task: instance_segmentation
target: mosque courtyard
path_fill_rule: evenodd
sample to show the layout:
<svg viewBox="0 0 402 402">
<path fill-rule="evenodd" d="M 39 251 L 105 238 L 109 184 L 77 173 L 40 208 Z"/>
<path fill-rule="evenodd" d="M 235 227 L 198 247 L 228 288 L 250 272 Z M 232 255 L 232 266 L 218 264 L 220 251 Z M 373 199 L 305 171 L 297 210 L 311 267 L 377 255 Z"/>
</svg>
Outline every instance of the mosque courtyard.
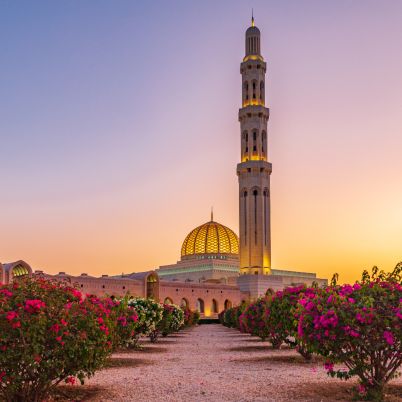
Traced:
<svg viewBox="0 0 402 402">
<path fill-rule="evenodd" d="M 279 350 L 271 350 L 269 342 L 263 342 L 258 338 L 215 324 L 198 326 L 160 340 L 154 344 L 144 340 L 141 349 L 113 355 L 107 368 L 99 372 L 83 386 L 61 386 L 60 399 L 64 394 L 68 400 L 93 401 L 162 401 L 166 402 L 181 401 L 314 401 L 350 401 L 354 381 L 343 382 L 327 376 L 321 358 L 315 357 L 312 362 L 305 363 L 300 355 L 286 347 Z M 400 378 L 390 382 L 385 400 L 391 402 L 402 401 L 400 397 L 402 382 Z"/>
</svg>

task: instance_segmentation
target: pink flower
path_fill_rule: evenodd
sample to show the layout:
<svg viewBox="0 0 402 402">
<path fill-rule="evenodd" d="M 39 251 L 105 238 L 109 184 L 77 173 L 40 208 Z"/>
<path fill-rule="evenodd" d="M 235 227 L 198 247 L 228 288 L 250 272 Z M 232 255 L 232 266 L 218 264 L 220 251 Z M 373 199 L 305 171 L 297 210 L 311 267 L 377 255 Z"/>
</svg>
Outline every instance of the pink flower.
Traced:
<svg viewBox="0 0 402 402">
<path fill-rule="evenodd" d="M 74 296 L 80 300 L 82 299 L 82 295 L 81 292 L 77 291 L 79 290 L 73 289 L 72 288 L 71 292 Z"/>
<path fill-rule="evenodd" d="M 357 332 L 353 330 L 350 330 L 349 335 L 355 338 L 361 337 L 359 336 L 361 335 Z"/>
<path fill-rule="evenodd" d="M 74 385 L 76 382 L 76 381 L 75 377 L 71 376 L 70 376 L 66 378 L 65 381 L 68 384 Z"/>
<path fill-rule="evenodd" d="M 10 311 L 6 314 L 6 318 L 9 322 L 10 321 L 16 318 L 17 316 L 18 318 L 18 313 L 14 311 Z"/>
<path fill-rule="evenodd" d="M 129 319 L 135 322 L 139 321 L 138 320 L 138 315 L 136 314 L 134 314 L 130 316 Z"/>
<path fill-rule="evenodd" d="M 102 331 L 107 335 L 109 334 L 109 330 L 107 326 L 103 325 L 101 325 L 100 328 L 101 332 Z"/>
<path fill-rule="evenodd" d="M 61 319 L 61 323 L 63 326 L 67 326 L 68 324 L 68 322 L 63 319 Z"/>
<path fill-rule="evenodd" d="M 366 387 L 364 385 L 360 384 L 359 383 L 358 390 L 359 395 L 364 396 L 366 393 Z"/>
<path fill-rule="evenodd" d="M 333 363 L 329 362 L 325 362 L 324 367 L 326 370 L 330 372 L 333 371 L 334 365 Z"/>
<path fill-rule="evenodd" d="M 31 314 L 39 312 L 40 310 L 46 306 L 44 302 L 38 299 L 34 299 L 30 300 L 26 300 L 25 303 L 24 309 L 29 313 L 31 313 Z"/>
<path fill-rule="evenodd" d="M 55 332 L 53 333 L 57 333 L 59 332 L 61 327 L 57 323 L 55 324 L 50 327 L 50 331 Z"/>
<path fill-rule="evenodd" d="M 394 345 L 395 341 L 393 335 L 390 331 L 384 331 L 383 334 L 383 336 L 386 342 L 390 345 Z"/>
<path fill-rule="evenodd" d="M 6 376 L 6 372 L 5 371 L 1 371 L 0 374 L 0 383 L 3 382 L 3 378 Z"/>
<path fill-rule="evenodd" d="M 7 289 L 0 289 L 0 294 L 2 294 L 7 297 L 11 297 L 13 295 L 12 292 L 11 292 Z"/>
</svg>

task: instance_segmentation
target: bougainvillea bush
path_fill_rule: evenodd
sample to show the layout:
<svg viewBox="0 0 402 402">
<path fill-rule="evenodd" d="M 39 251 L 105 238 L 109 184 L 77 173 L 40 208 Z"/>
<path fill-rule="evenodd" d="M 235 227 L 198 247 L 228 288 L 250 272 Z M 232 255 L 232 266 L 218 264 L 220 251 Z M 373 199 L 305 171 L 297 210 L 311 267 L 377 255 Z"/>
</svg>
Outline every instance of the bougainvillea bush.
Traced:
<svg viewBox="0 0 402 402">
<path fill-rule="evenodd" d="M 139 328 L 140 324 L 138 315 L 134 307 L 128 304 L 129 298 L 125 297 L 121 300 L 106 298 L 99 300 L 102 303 L 110 310 L 110 319 L 114 321 L 113 343 L 114 349 L 121 347 L 127 348 L 132 347 L 135 343 L 135 338 Z"/>
<path fill-rule="evenodd" d="M 132 346 L 137 346 L 140 335 L 148 336 L 156 330 L 157 326 L 163 318 L 163 312 L 164 310 L 163 305 L 157 302 L 152 299 L 148 299 L 137 297 L 128 300 L 128 306 L 132 307 L 135 311 L 138 317 L 137 328 L 136 333 L 134 337 Z"/>
<path fill-rule="evenodd" d="M 294 287 L 288 287 L 281 291 L 278 291 L 272 295 L 272 299 L 269 305 L 269 316 L 266 323 L 279 340 L 280 339 L 297 350 L 306 360 L 310 360 L 312 356 L 312 350 L 302 339 L 297 338 L 298 321 L 295 315 L 295 308 L 296 310 L 300 298 L 315 294 L 316 288 L 308 288 L 304 285 Z"/>
<path fill-rule="evenodd" d="M 198 324 L 200 318 L 200 314 L 197 310 L 193 311 L 188 308 L 185 308 L 184 313 L 184 327 L 190 327 Z"/>
<path fill-rule="evenodd" d="M 161 332 L 164 337 L 171 333 L 177 332 L 183 327 L 184 323 L 184 313 L 182 309 L 178 306 L 173 304 L 164 304 L 164 312 L 162 322 L 161 320 L 162 325 L 159 326 Z"/>
<path fill-rule="evenodd" d="M 224 313 L 223 318 L 224 325 L 230 328 L 235 328 L 240 329 L 240 324 L 239 319 L 244 310 L 246 309 L 247 305 L 246 303 L 242 303 L 241 305 L 232 307 L 227 309 Z"/>
<path fill-rule="evenodd" d="M 271 295 L 258 299 L 250 304 L 239 317 L 240 332 L 248 333 L 260 337 L 263 341 L 268 340 L 270 341 L 274 349 L 278 349 L 284 341 L 286 334 L 277 331 L 275 325 L 272 324 L 271 319 L 270 305 L 272 299 Z"/>
<path fill-rule="evenodd" d="M 360 383 L 359 390 L 360 395 L 372 400 L 382 400 L 384 385 L 395 376 L 402 362 L 402 295 L 401 276 L 402 264 L 398 264 L 394 272 L 388 276 L 382 273 L 378 276 L 375 269 L 371 278 L 365 272 L 361 281 L 352 285 L 334 286 L 319 290 L 314 294 L 308 294 L 300 300 L 297 313 L 299 318 L 298 337 L 305 342 L 316 352 L 326 357 L 326 367 L 330 375 L 345 379 L 355 376 L 359 378 Z M 347 369 L 337 369 L 333 366 L 339 363 L 343 364 Z"/>
<path fill-rule="evenodd" d="M 89 377 L 104 364 L 112 349 L 111 335 L 114 323 L 108 317 L 110 309 L 90 298 L 82 301 L 80 292 L 64 283 L 60 283 L 39 278 L 25 278 L 8 285 L 0 286 L 0 399 L 8 401 L 39 401 L 45 399 L 50 391 L 59 383 L 64 382 L 74 383 L 77 378 L 83 383 L 85 377 Z"/>
<path fill-rule="evenodd" d="M 151 342 L 155 342 L 160 334 L 165 337 L 169 334 L 176 332 L 180 330 L 184 324 L 184 313 L 182 309 L 178 306 L 171 304 L 163 304 L 163 314 L 162 319 L 157 325 L 155 329 L 149 334 Z"/>
</svg>

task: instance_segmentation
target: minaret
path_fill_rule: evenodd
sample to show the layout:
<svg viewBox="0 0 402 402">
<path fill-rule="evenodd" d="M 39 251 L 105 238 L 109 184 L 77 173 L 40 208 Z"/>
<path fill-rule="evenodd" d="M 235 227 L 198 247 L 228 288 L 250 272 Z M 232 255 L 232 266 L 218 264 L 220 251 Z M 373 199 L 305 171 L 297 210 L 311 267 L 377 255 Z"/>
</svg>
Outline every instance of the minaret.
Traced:
<svg viewBox="0 0 402 402">
<path fill-rule="evenodd" d="M 240 67 L 242 78 L 242 107 L 239 111 L 239 119 L 241 131 L 241 162 L 237 166 L 237 172 L 239 183 L 239 202 L 240 274 L 265 275 L 270 274 L 271 262 L 270 209 L 270 175 L 272 171 L 272 165 L 268 161 L 267 125 L 269 117 L 269 109 L 265 107 L 265 85 L 266 63 L 261 55 L 261 46 L 260 30 L 255 26 L 253 16 L 251 26 L 247 29 L 245 37 L 245 56 Z"/>
</svg>

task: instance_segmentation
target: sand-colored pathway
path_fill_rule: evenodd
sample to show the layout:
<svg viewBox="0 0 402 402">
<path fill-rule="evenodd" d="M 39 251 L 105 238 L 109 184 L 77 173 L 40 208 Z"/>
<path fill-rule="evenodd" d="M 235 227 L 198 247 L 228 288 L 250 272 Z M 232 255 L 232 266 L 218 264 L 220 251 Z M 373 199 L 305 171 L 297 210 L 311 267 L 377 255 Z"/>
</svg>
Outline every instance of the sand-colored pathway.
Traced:
<svg viewBox="0 0 402 402">
<path fill-rule="evenodd" d="M 84 400 L 97 401 L 161 401 L 165 402 L 176 401 L 338 401 L 350 400 L 351 384 L 327 377 L 321 360 L 317 359 L 310 363 L 305 363 L 297 353 L 288 349 L 273 351 L 267 343 L 263 343 L 258 339 L 221 326 L 217 324 L 200 326 L 160 340 L 157 344 L 143 343 L 143 350 L 117 354 L 112 357 L 109 367 L 96 374 L 83 388 L 88 391 Z M 399 380 L 390 387 L 388 401 L 402 401 L 397 395 L 402 391 L 402 382 Z"/>
</svg>

